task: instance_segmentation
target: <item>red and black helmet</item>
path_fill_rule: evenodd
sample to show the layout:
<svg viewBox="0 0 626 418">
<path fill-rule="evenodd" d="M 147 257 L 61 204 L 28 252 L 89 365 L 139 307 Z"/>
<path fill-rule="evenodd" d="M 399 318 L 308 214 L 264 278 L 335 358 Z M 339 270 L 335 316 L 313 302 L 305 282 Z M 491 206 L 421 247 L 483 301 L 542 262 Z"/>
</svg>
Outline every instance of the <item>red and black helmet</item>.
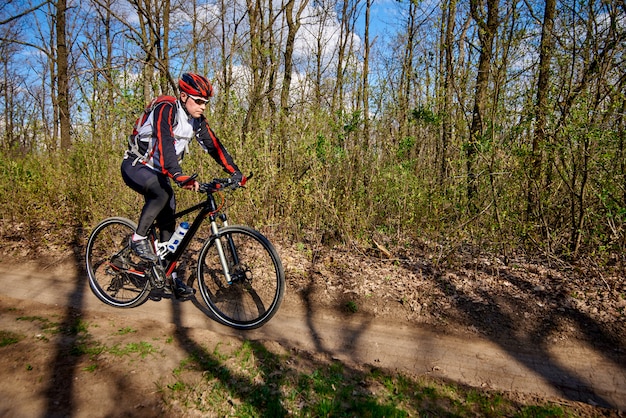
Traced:
<svg viewBox="0 0 626 418">
<path fill-rule="evenodd" d="M 184 73 L 179 81 L 179 87 L 181 92 L 184 92 L 190 95 L 203 98 L 210 98 L 213 94 L 213 89 L 211 83 L 204 77 L 200 75 L 192 73 Z"/>
</svg>

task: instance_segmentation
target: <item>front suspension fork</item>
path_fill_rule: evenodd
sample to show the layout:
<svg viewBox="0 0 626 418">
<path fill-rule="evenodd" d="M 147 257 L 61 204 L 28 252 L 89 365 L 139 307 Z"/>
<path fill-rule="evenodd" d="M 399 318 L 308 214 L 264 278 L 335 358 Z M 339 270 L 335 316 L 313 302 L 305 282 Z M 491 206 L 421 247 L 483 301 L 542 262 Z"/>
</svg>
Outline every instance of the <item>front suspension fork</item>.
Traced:
<svg viewBox="0 0 626 418">
<path fill-rule="evenodd" d="M 222 244 L 221 237 L 217 234 L 219 233 L 219 229 L 216 221 L 212 219 L 211 222 L 211 230 L 214 236 L 216 236 L 215 243 L 224 275 L 228 284 L 232 284 L 232 281 L 229 269 L 228 263 L 225 256 L 224 251 Z M 225 225 L 226 227 L 226 221 L 224 221 Z"/>
<path fill-rule="evenodd" d="M 211 218 L 211 230 L 214 236 L 216 236 L 215 243 L 224 275 L 228 284 L 232 284 L 233 280 L 226 256 L 224 252 L 224 247 L 222 243 L 222 239 L 219 235 L 219 228 L 215 219 L 216 218 Z M 228 235 L 226 238 L 229 252 L 232 257 L 233 267 L 239 264 L 238 256 L 232 236 Z M 222 223 L 222 227 L 228 227 L 228 222 L 225 214 L 221 214 L 220 219 Z"/>
</svg>

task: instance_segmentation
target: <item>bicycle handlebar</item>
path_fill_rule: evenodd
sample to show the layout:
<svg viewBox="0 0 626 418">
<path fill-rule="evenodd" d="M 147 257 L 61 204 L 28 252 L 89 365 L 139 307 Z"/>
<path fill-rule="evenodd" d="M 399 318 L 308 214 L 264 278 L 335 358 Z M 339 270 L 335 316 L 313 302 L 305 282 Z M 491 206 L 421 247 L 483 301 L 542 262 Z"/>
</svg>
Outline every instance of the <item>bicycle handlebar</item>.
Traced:
<svg viewBox="0 0 626 418">
<path fill-rule="evenodd" d="M 232 180 L 232 178 L 214 178 L 211 182 L 207 183 L 201 183 L 198 191 L 202 193 L 214 193 L 219 191 L 228 190 L 232 190 L 236 189 L 240 187 L 244 187 L 247 180 L 253 177 L 253 173 L 250 173 L 250 175 L 244 178 L 244 179 L 241 183 L 237 183 Z"/>
<path fill-rule="evenodd" d="M 180 187 L 182 187 L 188 184 L 196 179 L 198 175 L 197 176 L 197 173 L 190 176 L 184 181 L 179 183 Z"/>
</svg>

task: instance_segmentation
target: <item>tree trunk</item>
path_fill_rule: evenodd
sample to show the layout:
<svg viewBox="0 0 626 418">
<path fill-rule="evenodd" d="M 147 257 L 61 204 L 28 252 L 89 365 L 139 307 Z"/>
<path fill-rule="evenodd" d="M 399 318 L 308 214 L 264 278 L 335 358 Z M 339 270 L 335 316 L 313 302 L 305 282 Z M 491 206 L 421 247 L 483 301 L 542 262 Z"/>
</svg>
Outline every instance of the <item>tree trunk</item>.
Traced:
<svg viewBox="0 0 626 418">
<path fill-rule="evenodd" d="M 162 10 L 163 22 L 162 49 L 160 52 L 159 69 L 161 74 L 160 81 L 162 94 L 169 94 L 172 90 L 176 91 L 175 85 L 170 74 L 169 67 L 169 39 L 170 21 L 171 5 L 170 0 L 162 0 L 163 2 Z M 171 89 L 167 87 L 171 85 Z"/>
<path fill-rule="evenodd" d="M 3 65 L 3 73 L 2 86 L 4 86 L 3 92 L 4 100 L 4 117 L 5 137 L 2 145 L 7 149 L 13 151 L 16 147 L 16 140 L 13 127 L 14 113 L 14 107 L 13 103 L 14 91 L 15 89 L 13 84 L 10 80 L 8 66 L 8 60 L 4 60 Z"/>
<path fill-rule="evenodd" d="M 370 28 L 370 18 L 371 8 L 373 0 L 366 0 L 365 26 L 364 31 L 364 55 L 363 59 L 362 90 L 363 113 L 364 127 L 364 150 L 368 150 L 370 143 L 370 129 L 369 106 L 369 70 L 370 40 L 369 32 Z"/>
<path fill-rule="evenodd" d="M 57 78 L 58 94 L 57 98 L 59 123 L 60 145 L 62 150 L 68 150 L 71 146 L 71 134 L 69 93 L 68 56 L 66 33 L 66 17 L 67 7 L 66 0 L 57 0 L 56 9 L 56 29 L 57 69 Z"/>
<path fill-rule="evenodd" d="M 255 126 L 258 122 L 263 96 L 264 88 L 268 67 L 266 60 L 267 55 L 273 53 L 266 49 L 266 44 L 264 18 L 263 12 L 265 7 L 261 0 L 247 0 L 247 11 L 250 30 L 250 66 L 252 73 L 252 85 L 249 90 L 248 99 L 248 110 L 245 117 L 242 128 L 243 138 L 253 131 Z M 271 25 L 268 25 L 267 30 L 271 30 Z"/>
<path fill-rule="evenodd" d="M 468 208 L 473 214 L 477 210 L 475 200 L 478 190 L 475 165 L 480 143 L 484 134 L 484 116 L 488 90 L 494 39 L 498 25 L 498 0 L 487 0 L 487 13 L 486 22 L 479 0 L 470 0 L 470 8 L 473 19 L 477 22 L 479 28 L 480 50 L 479 60 L 475 91 L 475 97 L 468 143 L 466 144 L 467 170 L 467 190 Z"/>
<path fill-rule="evenodd" d="M 282 166 L 285 155 L 285 145 L 288 139 L 289 132 L 287 128 L 288 118 L 290 111 L 289 101 L 293 69 L 293 56 L 296 36 L 301 24 L 301 15 L 308 3 L 308 0 L 303 0 L 294 17 L 294 10 L 295 0 L 288 0 L 284 10 L 288 29 L 284 55 L 284 74 L 280 97 L 280 105 L 281 109 L 280 116 L 280 148 L 278 151 L 278 156 L 279 166 Z"/>
<path fill-rule="evenodd" d="M 171 8 L 170 0 L 161 1 L 157 0 L 129 0 L 138 12 L 139 28 L 131 27 L 132 32 L 140 36 L 140 44 L 146 55 L 144 66 L 144 97 L 147 102 L 152 99 L 155 95 L 168 93 L 176 90 L 176 83 L 169 71 L 169 32 Z"/>
<path fill-rule="evenodd" d="M 410 112 L 410 107 L 411 87 L 413 78 L 414 70 L 413 66 L 414 62 L 414 51 L 417 31 L 416 24 L 417 5 L 412 0 L 409 4 L 409 11 L 407 19 L 407 38 L 404 50 L 404 55 L 402 65 L 402 72 L 400 82 L 398 106 L 400 124 L 399 128 L 400 134 L 400 140 L 408 136 L 409 130 L 408 116 Z"/>
<path fill-rule="evenodd" d="M 339 42 L 337 56 L 337 60 L 335 84 L 331 101 L 331 107 L 333 111 L 344 111 L 344 77 L 346 70 L 346 66 L 350 55 L 352 51 L 351 45 L 349 46 L 352 36 L 354 26 L 353 21 L 355 17 L 356 5 L 351 3 L 351 0 L 343 0 L 340 18 L 340 29 Z"/>
<path fill-rule="evenodd" d="M 284 76 L 281 91 L 281 108 L 284 113 L 289 113 L 289 99 L 293 70 L 293 54 L 295 46 L 295 39 L 301 24 L 301 15 L 308 3 L 308 0 L 304 0 L 302 1 L 294 19 L 293 11 L 295 3 L 295 0 L 289 0 L 285 6 L 285 12 L 288 29 L 284 55 Z"/>
<path fill-rule="evenodd" d="M 444 111 L 442 123 L 442 142 L 440 156 L 439 180 L 442 184 L 447 176 L 447 157 L 448 149 L 452 136 L 452 98 L 454 93 L 453 84 L 454 71 L 453 66 L 453 47 L 457 0 L 450 0 L 446 15 L 444 46 L 445 65 L 444 63 L 443 103 Z"/>
<path fill-rule="evenodd" d="M 550 76 L 550 65 L 552 58 L 552 52 L 554 43 L 553 36 L 554 21 L 556 9 L 556 0 L 546 0 L 542 28 L 539 56 L 539 70 L 537 82 L 537 90 L 535 108 L 535 128 L 532 143 L 531 165 L 529 171 L 529 179 L 527 199 L 527 216 L 532 219 L 538 210 L 538 196 L 541 189 L 541 172 L 543 148 L 547 137 L 547 131 L 548 96 Z"/>
</svg>

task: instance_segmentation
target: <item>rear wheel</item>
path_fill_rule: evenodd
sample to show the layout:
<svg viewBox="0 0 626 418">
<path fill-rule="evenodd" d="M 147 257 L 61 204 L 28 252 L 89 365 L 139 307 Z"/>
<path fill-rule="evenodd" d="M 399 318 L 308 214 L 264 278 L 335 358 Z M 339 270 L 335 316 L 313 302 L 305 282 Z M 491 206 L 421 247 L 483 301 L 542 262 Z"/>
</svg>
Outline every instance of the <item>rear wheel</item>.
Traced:
<svg viewBox="0 0 626 418">
<path fill-rule="evenodd" d="M 219 238 L 213 238 L 206 242 L 199 255 L 197 277 L 199 290 L 203 299 L 210 310 L 221 323 L 237 329 L 252 329 L 257 328 L 269 321 L 277 311 L 283 299 L 285 283 L 284 272 L 281 261 L 272 244 L 259 232 L 244 226 L 229 226 L 219 230 Z M 216 239 L 220 240 L 231 277 L 229 282 L 225 276 L 218 253 Z"/>
<path fill-rule="evenodd" d="M 86 250 L 86 266 L 91 290 L 101 301 L 114 307 L 127 308 L 133 307 L 142 303 L 148 298 L 151 288 L 146 265 L 130 251 L 129 241 L 136 228 L 136 224 L 125 218 L 114 217 L 105 219 L 94 229 L 89 238 Z"/>
</svg>

